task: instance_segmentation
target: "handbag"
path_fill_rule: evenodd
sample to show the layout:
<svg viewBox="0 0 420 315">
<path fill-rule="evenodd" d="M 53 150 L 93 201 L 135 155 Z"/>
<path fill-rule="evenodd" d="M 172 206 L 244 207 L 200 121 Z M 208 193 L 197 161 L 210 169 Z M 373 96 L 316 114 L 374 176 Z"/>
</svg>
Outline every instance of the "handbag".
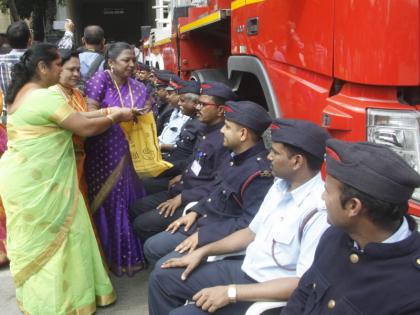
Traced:
<svg viewBox="0 0 420 315">
<path fill-rule="evenodd" d="M 129 144 L 129 148 L 134 168 L 139 177 L 143 178 L 156 177 L 173 166 L 172 164 L 162 159 L 162 157 L 158 143 L 155 119 L 152 112 L 138 116 L 138 122 L 122 122 L 120 125 L 124 133 Z"/>
</svg>

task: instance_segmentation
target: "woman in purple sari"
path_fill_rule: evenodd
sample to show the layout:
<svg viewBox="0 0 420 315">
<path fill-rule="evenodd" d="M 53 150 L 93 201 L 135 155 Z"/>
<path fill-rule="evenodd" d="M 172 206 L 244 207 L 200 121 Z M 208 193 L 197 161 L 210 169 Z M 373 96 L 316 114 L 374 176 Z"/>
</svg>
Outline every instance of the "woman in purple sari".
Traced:
<svg viewBox="0 0 420 315">
<path fill-rule="evenodd" d="M 85 170 L 88 187 L 88 194 L 94 219 L 105 257 L 111 271 L 117 275 L 126 274 L 130 276 L 144 267 L 144 261 L 141 244 L 134 234 L 129 219 L 128 208 L 135 200 L 144 196 L 143 186 L 134 170 L 127 141 L 122 130 L 119 125 L 115 125 L 103 134 L 87 139 L 85 146 L 86 156 Z M 144 107 L 147 95 L 145 85 L 131 78 L 135 65 L 135 56 L 132 47 L 126 43 L 119 42 L 110 45 L 105 55 L 106 64 L 109 70 L 99 71 L 87 82 L 86 89 L 89 109 L 108 111 L 114 106 L 140 108 Z"/>
</svg>

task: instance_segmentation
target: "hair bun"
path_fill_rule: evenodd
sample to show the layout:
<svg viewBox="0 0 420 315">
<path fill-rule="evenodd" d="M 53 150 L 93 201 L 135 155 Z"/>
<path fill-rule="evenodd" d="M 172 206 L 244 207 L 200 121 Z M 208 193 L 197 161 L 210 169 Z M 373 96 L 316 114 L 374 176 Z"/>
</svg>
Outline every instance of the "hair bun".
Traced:
<svg viewBox="0 0 420 315">
<path fill-rule="evenodd" d="M 24 64 L 26 64 L 27 63 L 29 59 L 32 54 L 32 52 L 30 49 L 28 50 L 21 56 L 20 61 Z"/>
</svg>

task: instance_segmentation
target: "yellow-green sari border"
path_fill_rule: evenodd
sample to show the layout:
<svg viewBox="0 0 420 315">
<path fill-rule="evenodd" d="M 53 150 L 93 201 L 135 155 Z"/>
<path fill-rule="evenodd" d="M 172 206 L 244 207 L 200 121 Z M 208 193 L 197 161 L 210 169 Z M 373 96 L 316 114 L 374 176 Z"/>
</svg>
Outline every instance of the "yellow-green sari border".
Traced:
<svg viewBox="0 0 420 315">
<path fill-rule="evenodd" d="M 112 304 L 116 301 L 117 297 L 115 291 L 112 291 L 110 294 L 101 296 L 96 296 L 96 301 L 89 304 L 81 307 L 77 309 L 72 310 L 66 313 L 66 315 L 90 315 L 96 312 L 97 306 L 107 306 Z M 24 308 L 22 303 L 18 300 L 17 299 L 17 303 L 19 308 L 24 315 L 31 315 Z"/>
<path fill-rule="evenodd" d="M 49 120 L 53 121 L 59 124 L 60 123 L 67 119 L 69 115 L 76 112 L 66 101 L 66 106 L 62 106 L 55 111 L 49 118 Z"/>
<path fill-rule="evenodd" d="M 62 131 L 62 129 L 55 125 L 50 125 L 52 126 L 33 126 L 23 127 L 18 130 L 12 130 L 8 132 L 8 136 L 9 140 L 24 140 L 37 138 L 41 136 L 43 136 L 61 131 Z"/>
<path fill-rule="evenodd" d="M 75 189 L 72 207 L 71 208 L 64 222 L 52 243 L 31 262 L 28 264 L 17 273 L 13 276 L 15 284 L 17 288 L 23 285 L 29 278 L 40 270 L 51 258 L 59 249 L 65 240 L 72 224 L 75 216 L 77 212 L 79 197 L 80 193 L 78 189 Z M 78 181 L 77 175 L 75 178 L 75 187 L 77 187 Z"/>
</svg>

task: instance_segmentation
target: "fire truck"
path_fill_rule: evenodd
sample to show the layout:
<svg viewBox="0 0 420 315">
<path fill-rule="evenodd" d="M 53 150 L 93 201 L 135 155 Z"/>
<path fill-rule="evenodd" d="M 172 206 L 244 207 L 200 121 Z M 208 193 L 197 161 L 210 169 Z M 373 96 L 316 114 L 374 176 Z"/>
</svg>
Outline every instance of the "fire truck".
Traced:
<svg viewBox="0 0 420 315">
<path fill-rule="evenodd" d="M 264 106 L 275 117 L 307 119 L 325 127 L 336 138 L 352 141 L 369 141 L 387 145 L 398 153 L 416 170 L 420 170 L 419 126 L 420 122 L 420 0 L 239 0 L 193 0 L 185 1 L 156 0 L 156 28 L 152 29 L 144 47 L 146 62 L 156 68 L 167 69 L 180 74 L 184 78 L 204 81 L 213 80 L 228 82 L 242 99 L 252 100 Z M 409 212 L 420 219 L 420 189 L 413 194 Z"/>
</svg>

